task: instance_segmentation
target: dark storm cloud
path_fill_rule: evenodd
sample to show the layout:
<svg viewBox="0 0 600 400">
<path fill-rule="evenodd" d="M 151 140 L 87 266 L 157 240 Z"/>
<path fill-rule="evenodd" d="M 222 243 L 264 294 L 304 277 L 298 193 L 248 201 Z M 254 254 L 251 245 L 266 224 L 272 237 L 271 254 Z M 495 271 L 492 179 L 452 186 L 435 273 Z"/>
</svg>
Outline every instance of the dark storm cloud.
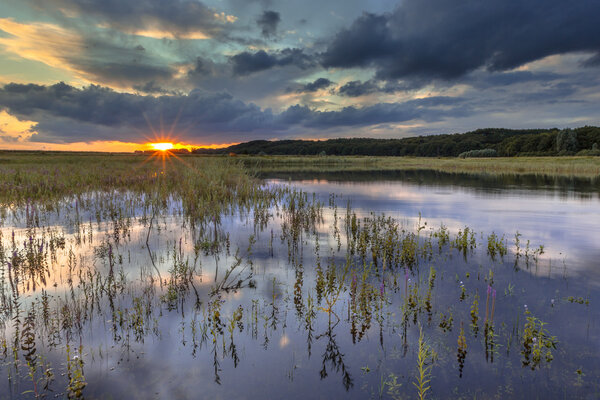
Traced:
<svg viewBox="0 0 600 400">
<path fill-rule="evenodd" d="M 315 66 L 315 62 L 312 57 L 304 54 L 303 50 L 295 48 L 293 49 L 289 48 L 273 53 L 267 53 L 264 49 L 254 53 L 248 52 L 243 52 L 230 57 L 230 61 L 233 66 L 233 74 L 241 76 L 269 69 L 278 66 L 294 66 L 303 70 Z"/>
<path fill-rule="evenodd" d="M 101 82 L 110 82 L 122 84 L 128 87 L 137 82 L 144 82 L 150 79 L 169 79 L 172 75 L 171 69 L 167 67 L 159 66 L 146 65 L 134 62 L 128 63 L 116 63 L 97 60 L 84 65 L 86 72 Z"/>
<path fill-rule="evenodd" d="M 308 93 L 315 92 L 319 90 L 324 89 L 332 85 L 334 82 L 326 78 L 319 78 L 314 81 L 301 86 L 300 88 L 296 89 L 297 94 L 298 93 Z"/>
<path fill-rule="evenodd" d="M 166 81 L 170 79 L 175 71 L 161 58 L 150 54 L 140 45 L 133 47 L 114 42 L 112 38 L 97 37 L 93 38 L 84 38 L 83 52 L 65 52 L 64 59 L 76 69 L 83 72 L 88 77 L 97 82 L 110 83 L 130 87 L 153 80 L 158 81 Z"/>
<path fill-rule="evenodd" d="M 194 83 L 194 84 L 204 79 L 208 79 L 213 78 L 218 75 L 230 74 L 230 70 L 227 65 L 219 64 L 208 58 L 200 57 L 196 57 L 195 61 L 193 62 L 193 66 L 187 73 L 188 78 L 190 78 L 190 82 Z"/>
<path fill-rule="evenodd" d="M 414 78 L 453 79 L 483 66 L 490 71 L 507 70 L 550 55 L 581 51 L 596 52 L 600 49 L 600 25 L 597 20 L 600 10 L 600 1 L 565 2 L 561 0 L 467 0 L 457 3 L 444 0 L 405 0 L 393 12 L 381 15 L 366 13 L 336 35 L 322 55 L 322 64 L 326 67 L 375 67 L 378 79 Z"/>
<path fill-rule="evenodd" d="M 154 81 L 149 81 L 144 84 L 134 85 L 133 88 L 134 89 L 141 92 L 153 94 L 164 94 L 173 93 L 173 92 L 163 88 Z"/>
<path fill-rule="evenodd" d="M 467 78 L 466 82 L 475 87 L 480 88 L 500 87 L 525 83 L 534 82 L 547 84 L 554 81 L 567 78 L 567 76 L 550 72 L 515 71 L 510 72 L 478 74 Z"/>
<path fill-rule="evenodd" d="M 299 105 L 290 107 L 280 114 L 274 114 L 268 109 L 264 110 L 253 104 L 240 101 L 225 93 L 206 93 L 195 90 L 186 95 L 161 96 L 157 97 L 121 93 L 95 85 L 80 89 L 61 83 L 52 86 L 9 84 L 0 89 L 0 106 L 17 117 L 39 122 L 35 129 L 40 133 L 31 140 L 50 142 L 73 142 L 95 140 L 139 141 L 142 135 L 148 135 L 147 119 L 153 127 L 159 127 L 162 121 L 178 121 L 178 131 L 185 132 L 186 140 L 212 140 L 222 142 L 245 140 L 272 135 L 284 135 L 295 128 L 329 129 L 339 127 L 357 127 L 383 123 L 401 122 L 416 119 L 428 121 L 437 121 L 451 115 L 467 115 L 471 111 L 463 99 L 443 97 L 435 97 L 410 101 L 403 103 L 383 103 L 361 108 L 347 107 L 339 111 L 318 111 Z"/>
<path fill-rule="evenodd" d="M 215 10 L 196 0 L 60 0 L 30 0 L 35 4 L 36 8 L 50 12 L 60 10 L 68 16 L 73 13 L 77 13 L 83 18 L 95 18 L 115 29 L 127 32 L 134 30 L 145 30 L 152 29 L 165 31 L 175 36 L 184 36 L 190 33 L 201 31 L 209 35 L 217 35 L 223 26 L 222 21 L 215 17 Z"/>
<path fill-rule="evenodd" d="M 36 130 L 41 133 L 34 140 L 56 142 L 72 142 L 84 140 L 139 140 L 141 132 L 148 133 L 147 117 L 152 126 L 159 127 L 161 118 L 165 121 L 178 121 L 179 128 L 201 138 L 201 132 L 249 132 L 272 124 L 273 117 L 270 111 L 263 111 L 256 105 L 244 103 L 225 93 L 210 94 L 194 91 L 184 96 L 145 96 L 116 92 L 110 89 L 92 85 L 83 89 L 78 89 L 63 83 L 50 86 L 9 84 L 0 90 L 0 107 L 6 108 L 11 114 L 33 119 L 39 122 Z M 84 124 L 88 127 L 84 132 L 68 129 L 70 124 Z M 93 132 L 93 137 L 89 137 L 89 132 Z"/>
<path fill-rule="evenodd" d="M 583 66 L 588 67 L 596 67 L 600 66 L 600 50 L 598 53 L 584 61 L 583 64 Z"/>
<path fill-rule="evenodd" d="M 369 80 L 365 82 L 357 81 L 351 81 L 345 84 L 339 88 L 338 93 L 343 96 L 352 97 L 356 97 L 372 93 L 379 91 L 379 88 L 374 81 Z"/>
<path fill-rule="evenodd" d="M 257 24 L 261 30 L 262 35 L 268 38 L 272 37 L 276 35 L 278 25 L 281 20 L 280 13 L 273 11 L 264 11 L 262 15 L 257 19 Z"/>
<path fill-rule="evenodd" d="M 379 81 L 375 79 L 372 79 L 367 81 L 350 81 L 339 88 L 337 94 L 341 96 L 352 97 L 357 97 L 374 93 L 387 93 L 385 94 L 395 93 L 401 91 L 407 91 L 415 89 L 423 85 L 423 80 L 399 81 L 401 82 L 393 81 Z"/>
<path fill-rule="evenodd" d="M 438 121 L 448 116 L 465 116 L 471 113 L 470 107 L 465 103 L 463 99 L 440 96 L 408 101 L 403 103 L 380 103 L 370 106 L 360 108 L 352 107 L 346 107 L 339 111 L 316 111 L 304 106 L 292 106 L 280 115 L 281 120 L 289 124 L 298 124 L 306 127 L 318 129 L 325 129 L 337 127 L 364 126 L 386 123 L 394 123 L 410 121 L 417 119 L 429 122 Z"/>
</svg>

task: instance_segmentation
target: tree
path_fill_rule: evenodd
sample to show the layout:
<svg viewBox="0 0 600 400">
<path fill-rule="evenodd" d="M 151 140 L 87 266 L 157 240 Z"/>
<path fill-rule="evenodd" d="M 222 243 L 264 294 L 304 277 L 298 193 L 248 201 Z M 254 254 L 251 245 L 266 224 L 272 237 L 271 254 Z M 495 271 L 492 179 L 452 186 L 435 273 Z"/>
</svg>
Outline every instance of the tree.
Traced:
<svg viewBox="0 0 600 400">
<path fill-rule="evenodd" d="M 556 143 L 556 149 L 559 154 L 560 155 L 576 153 L 578 145 L 577 140 L 577 135 L 576 131 L 570 129 L 566 129 L 561 131 L 557 134 Z"/>
</svg>

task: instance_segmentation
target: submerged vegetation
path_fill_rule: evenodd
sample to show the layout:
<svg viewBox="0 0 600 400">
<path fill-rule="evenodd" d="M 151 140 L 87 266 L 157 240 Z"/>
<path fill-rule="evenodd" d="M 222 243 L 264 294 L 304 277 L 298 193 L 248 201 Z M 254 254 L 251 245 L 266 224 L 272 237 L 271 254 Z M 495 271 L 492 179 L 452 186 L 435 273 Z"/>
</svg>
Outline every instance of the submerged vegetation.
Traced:
<svg viewBox="0 0 600 400">
<path fill-rule="evenodd" d="M 419 216 L 405 220 L 352 207 L 350 200 L 331 193 L 327 199 L 284 185 L 269 184 L 252 177 L 239 160 L 224 158 L 141 159 L 124 156 L 62 155 L 11 157 L 0 165 L 1 185 L 0 285 L 0 397 L 121 397 L 133 393 L 144 399 L 167 387 L 161 398 L 196 393 L 257 396 L 296 388 L 310 398 L 314 390 L 352 397 L 429 398 L 521 397 L 550 395 L 560 388 L 565 394 L 600 393 L 598 363 L 581 372 L 581 357 L 596 351 L 577 340 L 579 332 L 565 331 L 555 324 L 559 317 L 576 330 L 593 319 L 590 297 L 562 297 L 553 291 L 526 293 L 522 278 L 553 265 L 540 243 L 532 244 L 516 232 L 514 240 L 470 227 L 431 226 Z M 147 374 L 163 376 L 150 385 Z M 580 307 L 586 316 L 573 313 L 572 307 Z M 577 379 L 564 373 L 578 370 Z M 535 380 L 535 387 L 521 382 Z"/>
</svg>

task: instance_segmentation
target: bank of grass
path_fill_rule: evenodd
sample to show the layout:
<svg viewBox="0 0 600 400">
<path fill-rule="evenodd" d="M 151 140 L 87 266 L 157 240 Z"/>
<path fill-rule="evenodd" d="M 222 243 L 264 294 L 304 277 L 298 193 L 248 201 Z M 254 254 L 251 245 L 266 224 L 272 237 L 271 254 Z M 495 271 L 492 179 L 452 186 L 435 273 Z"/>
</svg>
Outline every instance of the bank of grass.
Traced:
<svg viewBox="0 0 600 400">
<path fill-rule="evenodd" d="M 76 196 L 93 191 L 130 191 L 163 199 L 173 196 L 198 207 L 224 206 L 242 202 L 249 198 L 259 195 L 260 188 L 259 181 L 251 175 L 239 160 L 222 157 L 179 157 L 141 156 L 129 154 L 84 153 L 0 152 L 0 204 L 4 206 L 24 204 L 34 200 L 49 204 L 65 197 Z"/>
<path fill-rule="evenodd" d="M 421 170 L 431 170 L 454 173 L 529 174 L 594 178 L 600 176 L 600 157 L 536 157 L 459 159 L 455 158 L 379 157 L 342 156 L 205 156 L 191 155 L 166 157 L 128 154 L 88 153 L 0 152 L 0 204 L 22 204 L 28 201 L 41 200 L 47 202 L 96 190 L 126 190 L 144 193 L 153 193 L 163 198 L 173 195 L 188 201 L 192 204 L 230 204 L 242 202 L 260 195 L 260 182 L 254 178 L 256 173 L 297 171 L 306 172 Z"/>
<path fill-rule="evenodd" d="M 239 156 L 250 169 L 262 172 L 291 171 L 301 171 L 305 172 L 318 171 L 357 171 L 380 170 L 433 170 L 452 173 L 520 174 L 533 174 L 553 176 L 567 176 L 592 178 L 600 176 L 600 157 L 505 157 L 483 158 L 437 158 L 415 157 L 378 157 L 344 156 Z"/>
</svg>

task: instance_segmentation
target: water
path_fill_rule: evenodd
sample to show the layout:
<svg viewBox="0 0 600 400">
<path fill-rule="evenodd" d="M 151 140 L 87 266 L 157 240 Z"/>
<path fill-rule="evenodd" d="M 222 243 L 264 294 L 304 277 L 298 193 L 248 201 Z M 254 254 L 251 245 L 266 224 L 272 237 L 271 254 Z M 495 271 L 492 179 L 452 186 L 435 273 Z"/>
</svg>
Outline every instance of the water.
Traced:
<svg viewBox="0 0 600 400">
<path fill-rule="evenodd" d="M 130 197 L 122 215 L 96 213 L 98 204 L 80 208 L 71 200 L 65 202 L 62 213 L 37 211 L 39 226 L 26 217 L 32 211 L 20 210 L 4 219 L 1 238 L 5 255 L 2 267 L 2 337 L 0 398 L 32 398 L 31 390 L 61 397 L 81 395 L 93 398 L 415 398 L 419 330 L 434 353 L 428 398 L 600 398 L 599 256 L 600 210 L 597 182 L 528 177 L 504 178 L 420 172 L 366 174 L 277 174 L 264 177 L 266 184 L 275 187 L 291 185 L 308 193 L 303 204 L 294 196 L 295 208 L 283 207 L 289 199 L 268 208 L 225 215 L 220 223 L 194 227 L 182 214 L 181 206 L 175 199 L 154 221 L 148 235 L 150 214 Z M 537 333 L 527 342 L 525 330 L 528 316 L 544 323 L 547 336 Z M 488 255 L 488 236 L 494 231 L 507 254 Z M 534 345 L 546 340 L 536 366 L 533 351 L 526 362 L 524 342 Z M 462 323 L 467 350 L 463 367 L 457 357 Z M 25 265 L 41 266 L 45 274 L 16 275 L 19 262 L 23 271 L 33 271 Z M 28 377 L 27 357 L 37 368 Z M 463 244 L 455 239 L 469 227 Z M 353 233 L 351 222 L 353 213 L 359 225 Z M 53 379 L 47 380 L 47 366 L 53 367 Z M 28 331 L 25 316 L 34 315 Z M 35 354 L 30 349 L 32 331 Z M 85 381 L 81 394 L 75 389 Z"/>
</svg>

